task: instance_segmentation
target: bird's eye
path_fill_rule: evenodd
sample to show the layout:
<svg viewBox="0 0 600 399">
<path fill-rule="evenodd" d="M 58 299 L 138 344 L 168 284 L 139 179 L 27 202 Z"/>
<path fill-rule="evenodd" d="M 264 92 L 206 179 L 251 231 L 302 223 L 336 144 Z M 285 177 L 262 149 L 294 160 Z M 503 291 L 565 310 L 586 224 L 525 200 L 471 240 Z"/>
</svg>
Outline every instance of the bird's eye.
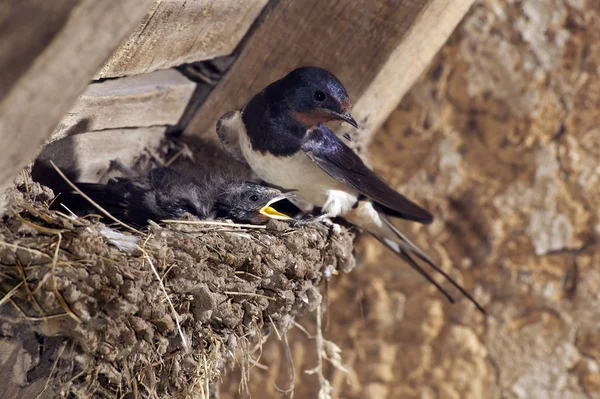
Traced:
<svg viewBox="0 0 600 399">
<path fill-rule="evenodd" d="M 324 101 L 326 97 L 325 93 L 321 91 L 316 91 L 314 94 L 314 99 L 319 102 Z"/>
<path fill-rule="evenodd" d="M 259 200 L 257 199 L 259 199 L 257 195 L 252 195 L 249 197 L 250 201 L 255 202 Z"/>
</svg>

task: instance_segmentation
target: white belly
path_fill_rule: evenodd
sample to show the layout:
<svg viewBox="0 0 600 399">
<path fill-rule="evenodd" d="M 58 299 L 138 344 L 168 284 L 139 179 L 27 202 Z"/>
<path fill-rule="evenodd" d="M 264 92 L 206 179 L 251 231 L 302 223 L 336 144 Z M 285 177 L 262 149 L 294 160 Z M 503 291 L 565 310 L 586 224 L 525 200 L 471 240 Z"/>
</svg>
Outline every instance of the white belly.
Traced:
<svg viewBox="0 0 600 399">
<path fill-rule="evenodd" d="M 272 185 L 288 190 L 297 190 L 297 195 L 316 206 L 323 207 L 324 212 L 334 216 L 344 213 L 353 206 L 357 198 L 357 193 L 346 185 L 332 178 L 321 169 L 302 151 L 287 157 L 277 157 L 270 154 L 261 154 L 253 151 L 247 135 L 240 136 L 240 147 L 245 158 L 252 170 L 262 179 Z"/>
</svg>

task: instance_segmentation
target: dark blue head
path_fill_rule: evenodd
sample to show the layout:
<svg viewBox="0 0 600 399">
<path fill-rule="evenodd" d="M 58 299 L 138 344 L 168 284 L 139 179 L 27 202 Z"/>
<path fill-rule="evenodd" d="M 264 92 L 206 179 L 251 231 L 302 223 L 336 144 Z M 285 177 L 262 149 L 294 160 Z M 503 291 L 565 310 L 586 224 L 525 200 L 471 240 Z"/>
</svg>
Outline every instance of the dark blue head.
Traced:
<svg viewBox="0 0 600 399">
<path fill-rule="evenodd" d="M 350 112 L 352 105 L 346 90 L 338 78 L 328 71 L 317 67 L 301 67 L 293 71 L 272 85 L 273 91 L 279 100 L 285 103 L 295 119 L 307 126 L 315 126 L 321 123 L 333 120 L 341 120 L 347 122 L 355 127 L 359 127 Z"/>
</svg>

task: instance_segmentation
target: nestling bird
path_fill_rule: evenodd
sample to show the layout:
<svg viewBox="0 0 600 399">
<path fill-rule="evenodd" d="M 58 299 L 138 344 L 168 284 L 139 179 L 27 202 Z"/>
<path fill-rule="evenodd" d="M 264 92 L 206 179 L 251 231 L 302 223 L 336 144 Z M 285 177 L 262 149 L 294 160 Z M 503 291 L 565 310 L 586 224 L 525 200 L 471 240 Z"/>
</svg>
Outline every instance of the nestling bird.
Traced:
<svg viewBox="0 0 600 399">
<path fill-rule="evenodd" d="M 148 220 L 158 221 L 181 218 L 186 212 L 200 219 L 230 219 L 236 222 L 256 224 L 266 223 L 270 218 L 288 220 L 292 218 L 276 210 L 271 205 L 292 195 L 277 189 L 238 179 L 226 179 L 216 175 L 211 179 L 201 183 L 174 170 L 166 167 L 153 168 L 146 176 L 130 176 L 111 179 L 107 184 L 76 183 L 79 189 L 120 220 L 140 226 L 146 225 Z M 80 211 L 85 201 L 79 196 L 76 202 Z M 72 195 L 66 199 L 58 197 L 60 202 L 75 202 Z M 94 211 L 88 202 L 86 211 Z"/>
<path fill-rule="evenodd" d="M 299 197 L 322 209 L 322 215 L 317 219 L 340 216 L 374 236 L 432 283 L 453 303 L 453 297 L 442 287 L 414 260 L 413 256 L 419 258 L 440 273 L 466 296 L 480 311 L 485 312 L 476 300 L 399 231 L 388 218 L 396 217 L 430 225 L 433 219 L 431 214 L 391 188 L 362 162 L 357 155 L 323 123 L 338 119 L 358 127 L 351 114 L 351 102 L 345 88 L 335 76 L 326 70 L 316 67 L 302 67 L 291 72 L 281 79 L 271 84 L 253 97 L 243 110 L 230 112 L 222 116 L 217 124 L 217 133 L 224 147 L 234 158 L 246 162 L 259 177 L 271 185 L 288 190 L 294 190 Z"/>
</svg>

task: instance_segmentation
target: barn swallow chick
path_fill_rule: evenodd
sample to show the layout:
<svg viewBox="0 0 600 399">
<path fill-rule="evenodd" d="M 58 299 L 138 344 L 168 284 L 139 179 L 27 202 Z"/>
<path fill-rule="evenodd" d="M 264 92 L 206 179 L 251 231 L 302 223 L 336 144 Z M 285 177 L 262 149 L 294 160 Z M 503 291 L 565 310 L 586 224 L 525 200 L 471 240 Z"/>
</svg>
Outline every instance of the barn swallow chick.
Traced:
<svg viewBox="0 0 600 399">
<path fill-rule="evenodd" d="M 220 218 L 229 219 L 240 222 L 245 222 L 253 224 L 265 224 L 269 219 L 284 220 L 293 220 L 291 217 L 279 211 L 272 206 L 283 199 L 291 198 L 293 194 L 287 193 L 283 193 L 279 190 L 274 188 L 246 181 L 240 182 L 229 182 L 221 186 L 218 192 L 213 209 L 215 214 L 213 218 Z"/>
<path fill-rule="evenodd" d="M 440 285 L 415 261 L 414 256 L 426 263 L 442 275 L 474 304 L 480 311 L 485 312 L 475 299 L 398 230 L 391 222 L 389 216 L 429 224 L 433 219 L 430 213 L 391 188 L 362 162 L 355 153 L 323 123 L 338 119 L 358 128 L 357 123 L 351 115 L 351 101 L 342 83 L 331 73 L 321 68 L 313 67 L 302 67 L 291 72 L 281 79 L 271 84 L 252 98 L 243 110 L 230 112 L 222 116 L 217 124 L 217 133 L 224 147 L 234 158 L 246 162 L 261 179 L 274 186 L 287 190 L 295 190 L 298 197 L 322 209 L 323 214 L 318 219 L 340 216 L 374 236 L 433 284 L 453 303 L 453 297 Z"/>
<path fill-rule="evenodd" d="M 291 220 L 292 218 L 278 211 L 273 207 L 275 203 L 293 195 L 277 189 L 238 179 L 224 179 L 217 177 L 201 183 L 170 168 L 160 167 L 151 170 L 145 177 L 120 177 L 109 180 L 107 184 L 77 183 L 78 188 L 118 219 L 139 226 L 145 226 L 148 220 L 158 221 L 181 218 L 186 212 L 200 219 L 229 219 L 240 223 L 263 224 L 271 218 L 281 220 Z M 77 202 L 80 211 L 84 199 L 80 198 Z M 68 195 L 67 206 L 73 197 Z M 88 204 L 86 211 L 92 210 Z M 64 198 L 58 201 L 65 202 Z"/>
</svg>

